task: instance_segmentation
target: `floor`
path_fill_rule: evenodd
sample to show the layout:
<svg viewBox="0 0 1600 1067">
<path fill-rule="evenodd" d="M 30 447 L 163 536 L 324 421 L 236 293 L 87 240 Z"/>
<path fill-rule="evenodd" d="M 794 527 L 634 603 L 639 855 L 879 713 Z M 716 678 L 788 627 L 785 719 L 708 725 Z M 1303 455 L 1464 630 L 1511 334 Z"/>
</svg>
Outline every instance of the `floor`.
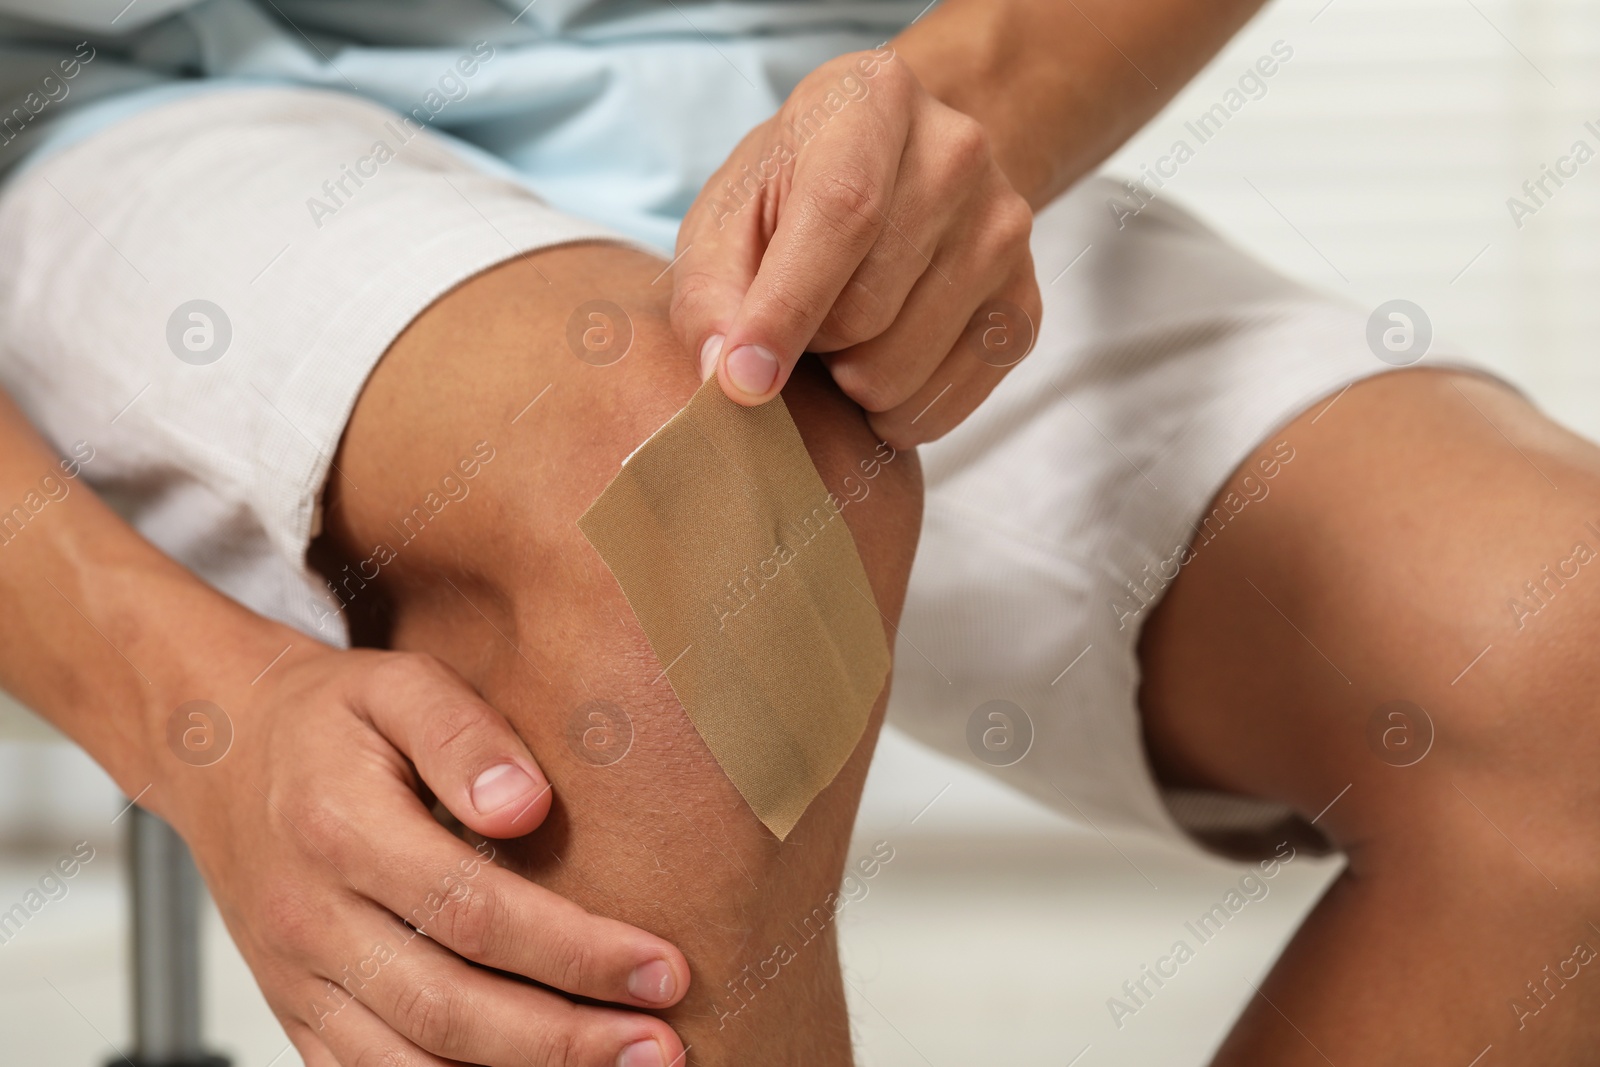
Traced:
<svg viewBox="0 0 1600 1067">
<path fill-rule="evenodd" d="M 1104 839 L 1021 802 L 983 779 L 894 738 L 873 772 L 852 855 L 893 855 L 872 878 L 853 885 L 839 920 L 862 1067 L 954 1067 L 998 1062 L 1016 1067 L 1185 1067 L 1203 1064 L 1293 928 L 1337 871 L 1337 863 L 1297 858 L 1203 945 L 1185 926 L 1224 898 L 1243 870 L 1135 838 Z M 0 1042 L 5 1062 L 40 1067 L 100 1067 L 128 1043 L 122 882 L 115 827 L 91 836 L 97 854 L 0 951 Z M 299 1064 L 212 911 L 206 928 L 207 1026 L 216 1044 L 240 1067 L 291 1067 Z M 0 850 L 0 912 L 20 900 L 66 847 L 35 844 Z M 1139 1004 L 1121 989 L 1182 938 L 1195 954 Z M 1112 997 L 1126 1005 L 1114 1018 Z"/>
</svg>

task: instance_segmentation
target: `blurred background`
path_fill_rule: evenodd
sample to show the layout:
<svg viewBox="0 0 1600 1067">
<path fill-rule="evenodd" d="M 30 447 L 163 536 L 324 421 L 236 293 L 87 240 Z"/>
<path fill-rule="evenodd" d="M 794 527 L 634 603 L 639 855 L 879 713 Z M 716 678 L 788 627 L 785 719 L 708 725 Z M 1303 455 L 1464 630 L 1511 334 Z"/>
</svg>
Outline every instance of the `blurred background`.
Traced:
<svg viewBox="0 0 1600 1067">
<path fill-rule="evenodd" d="M 1537 204 L 1520 188 L 1582 141 L 1600 151 L 1600 68 L 1600 7 L 1571 0 L 1283 0 L 1269 5 L 1209 69 L 1107 167 L 1125 176 L 1156 160 L 1211 105 L 1280 40 L 1294 55 L 1162 191 L 1282 270 L 1367 308 L 1400 297 L 1422 306 L 1437 332 L 1488 358 L 1563 423 L 1600 438 L 1600 364 L 1593 356 L 1600 264 L 1594 239 L 1600 208 L 1600 158 L 1587 164 Z M 1100 836 L 1011 795 L 1000 781 L 934 755 L 889 731 L 870 782 L 851 855 L 864 856 L 883 840 L 895 855 L 840 918 L 861 1063 L 875 1067 L 1202 1065 L 1292 931 L 1340 866 L 1299 858 L 1142 1008 L 1118 1026 L 1106 1003 L 1237 881 L 1242 870 L 1146 839 Z M 0 728 L 0 908 L 11 905 L 75 842 L 88 839 L 97 852 L 69 889 L 0 948 L 0 1059 L 33 1067 L 85 1067 L 106 1062 L 128 1035 L 121 839 L 123 799 L 87 758 L 39 726 Z M 207 1031 L 239 1067 L 299 1065 L 216 918 L 207 913 Z M 1511 196 L 1536 210 L 1512 217 Z M 1066 264 L 1039 264 L 1046 278 Z"/>
</svg>

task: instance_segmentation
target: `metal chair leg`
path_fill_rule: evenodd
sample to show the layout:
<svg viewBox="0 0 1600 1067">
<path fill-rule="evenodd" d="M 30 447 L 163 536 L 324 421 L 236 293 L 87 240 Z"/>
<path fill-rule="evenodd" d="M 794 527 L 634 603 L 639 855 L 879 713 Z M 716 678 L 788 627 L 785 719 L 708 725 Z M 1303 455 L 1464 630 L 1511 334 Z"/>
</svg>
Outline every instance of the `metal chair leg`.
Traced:
<svg viewBox="0 0 1600 1067">
<path fill-rule="evenodd" d="M 131 1054 L 132 1067 L 230 1067 L 230 1059 L 204 1050 L 201 1034 L 201 991 L 199 932 L 202 883 L 187 848 L 179 836 L 160 819 L 136 807 L 131 812 L 129 838 L 132 926 L 132 987 L 135 1039 Z M 127 1064 L 120 1056 L 113 1063 Z"/>
</svg>

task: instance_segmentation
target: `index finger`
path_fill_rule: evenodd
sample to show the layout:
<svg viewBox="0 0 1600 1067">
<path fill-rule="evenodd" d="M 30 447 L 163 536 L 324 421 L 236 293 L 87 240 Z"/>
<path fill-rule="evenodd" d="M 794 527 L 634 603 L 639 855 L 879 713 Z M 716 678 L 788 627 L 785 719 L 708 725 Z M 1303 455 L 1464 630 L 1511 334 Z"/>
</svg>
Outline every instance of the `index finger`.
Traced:
<svg viewBox="0 0 1600 1067">
<path fill-rule="evenodd" d="M 846 118 L 823 129 L 796 158 L 793 182 L 779 209 L 776 227 L 726 337 L 719 365 L 720 380 L 729 397 L 748 406 L 765 402 L 781 390 L 797 362 L 885 226 L 907 130 L 906 119 L 896 112 L 884 117 L 872 111 L 857 119 Z"/>
<path fill-rule="evenodd" d="M 495 845 L 487 840 L 474 849 L 429 818 L 407 836 L 386 836 L 346 869 L 358 890 L 444 947 L 475 963 L 523 976 L 569 994 L 617 1004 L 658 1009 L 676 1003 L 688 989 L 690 971 L 681 952 L 663 939 L 616 920 L 602 917 L 498 864 Z M 406 804 L 404 785 L 395 781 L 395 804 Z"/>
<path fill-rule="evenodd" d="M 679 1000 L 689 981 L 687 961 L 673 945 L 624 923 L 590 914 L 578 905 L 492 862 L 494 846 L 486 841 L 476 853 L 424 812 L 415 793 L 400 778 L 385 778 L 391 798 L 349 797 L 345 810 L 417 812 L 414 829 L 366 842 L 350 873 L 360 891 L 455 952 L 478 963 L 523 975 L 574 995 L 639 1006 L 661 1007 Z M 496 832 L 480 825 L 515 827 L 524 834 L 541 822 L 549 806 L 549 787 L 510 724 L 443 662 L 410 654 L 383 657 L 358 693 L 356 702 L 380 735 L 412 759 L 422 777 L 458 819 L 487 837 Z M 506 765 L 519 765 L 536 776 L 497 820 L 472 813 L 473 782 L 494 777 Z"/>
</svg>

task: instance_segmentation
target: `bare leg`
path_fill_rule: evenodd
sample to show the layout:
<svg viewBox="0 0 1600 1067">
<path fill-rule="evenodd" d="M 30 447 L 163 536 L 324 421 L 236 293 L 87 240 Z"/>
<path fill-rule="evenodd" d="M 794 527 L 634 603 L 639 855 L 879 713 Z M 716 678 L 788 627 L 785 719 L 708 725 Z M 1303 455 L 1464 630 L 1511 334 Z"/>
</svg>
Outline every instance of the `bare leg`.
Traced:
<svg viewBox="0 0 1600 1067">
<path fill-rule="evenodd" d="M 854 759 L 781 845 L 751 814 L 686 718 L 615 581 L 574 524 L 631 451 L 685 403 L 699 382 L 693 360 L 676 347 L 665 324 L 668 285 L 652 285 L 663 265 L 648 256 L 601 245 L 550 251 L 504 265 L 466 283 L 419 318 L 386 355 L 363 394 L 343 444 L 329 503 L 329 549 L 342 562 L 365 560 L 379 543 L 393 546 L 394 558 L 351 602 L 370 641 L 433 653 L 457 669 L 509 717 L 549 774 L 556 796 L 552 817 L 534 836 L 501 849 L 513 866 L 585 906 L 664 935 L 684 950 L 695 973 L 690 994 L 666 1016 L 692 1048 L 688 1062 L 700 1064 L 849 1064 L 852 1057 L 829 902 L 839 883 L 855 808 L 882 714 L 883 697 Z M 903 452 L 880 470 L 866 499 L 845 511 L 888 626 L 898 616 L 920 520 L 920 478 L 915 455 Z M 860 412 L 815 375 L 800 375 L 784 394 L 825 482 L 832 490 L 878 447 Z M 603 368 L 578 359 L 568 345 L 568 320 L 581 303 L 606 299 L 626 309 L 634 340 L 625 358 Z M 631 719 L 632 745 L 615 763 L 600 765 L 582 746 L 583 706 L 593 700 L 617 706 Z M 403 520 L 453 473 L 468 495 L 448 503 L 408 540 Z M 458 463 L 477 454 L 479 471 L 470 481 L 460 477 Z"/>
<path fill-rule="evenodd" d="M 1512 392 L 1475 376 L 1418 370 L 1358 383 L 1319 419 L 1308 412 L 1276 436 L 1296 451 L 1265 499 L 1247 509 L 1185 567 L 1143 635 L 1143 703 L 1152 758 L 1167 779 L 1287 801 L 1309 818 L 1338 798 L 1317 823 L 1349 854 L 1349 866 L 1292 942 L 1217 1057 L 1217 1064 L 1469 1064 L 1491 1045 L 1482 1065 L 1593 1063 L 1600 1040 L 1600 923 L 1599 776 L 1600 569 L 1580 562 L 1600 549 L 1600 450 L 1555 426 Z M 1425 708 L 1435 732 L 1431 750 L 1413 766 L 1391 753 L 1425 738 L 1417 715 L 1386 740 L 1370 726 L 1381 705 L 1400 699 Z"/>
</svg>

